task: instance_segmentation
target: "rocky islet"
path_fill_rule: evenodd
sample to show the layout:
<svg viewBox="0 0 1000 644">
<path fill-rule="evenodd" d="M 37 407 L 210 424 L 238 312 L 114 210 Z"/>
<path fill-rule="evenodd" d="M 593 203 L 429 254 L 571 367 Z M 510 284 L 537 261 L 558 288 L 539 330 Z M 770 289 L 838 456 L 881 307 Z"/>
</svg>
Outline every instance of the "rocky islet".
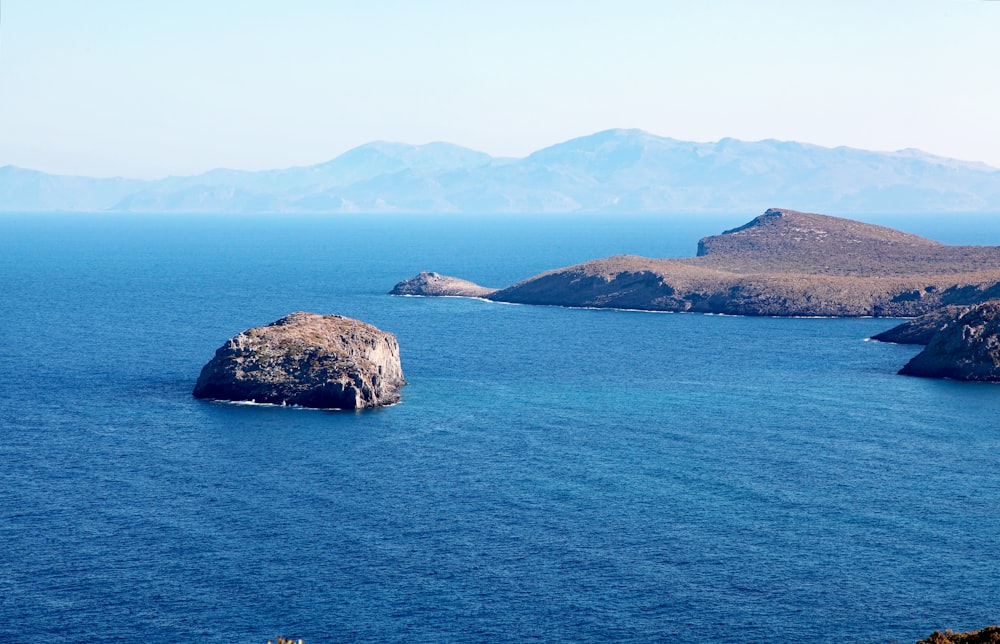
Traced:
<svg viewBox="0 0 1000 644">
<path fill-rule="evenodd" d="M 405 383 L 395 336 L 363 322 L 343 316 L 296 312 L 265 326 L 250 328 L 229 339 L 203 368 L 193 391 L 194 397 L 228 401 L 240 401 L 332 409 L 360 409 L 394 404 L 400 400 L 400 389 Z"/>
<path fill-rule="evenodd" d="M 455 277 L 447 276 L 434 272 L 424 271 L 413 277 L 398 283 L 390 292 L 390 295 L 408 296 L 459 297 L 485 298 L 496 292 L 496 289 L 481 286 L 473 282 Z"/>
</svg>

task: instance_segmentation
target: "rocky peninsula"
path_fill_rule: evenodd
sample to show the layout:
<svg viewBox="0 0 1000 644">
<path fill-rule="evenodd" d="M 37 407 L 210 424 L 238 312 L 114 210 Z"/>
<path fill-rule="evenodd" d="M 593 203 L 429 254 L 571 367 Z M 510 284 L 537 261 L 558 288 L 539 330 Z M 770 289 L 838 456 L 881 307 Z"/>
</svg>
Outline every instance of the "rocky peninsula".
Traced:
<svg viewBox="0 0 1000 644">
<path fill-rule="evenodd" d="M 953 324 L 963 315 L 970 310 L 971 305 L 948 305 L 907 321 L 879 334 L 874 335 L 871 339 L 883 342 L 899 344 L 906 344 L 927 345 L 935 334 Z"/>
<path fill-rule="evenodd" d="M 194 397 L 230 401 L 241 401 L 331 409 L 359 409 L 393 404 L 400 400 L 399 390 L 405 383 L 395 336 L 360 321 L 342 316 L 295 312 L 266 326 L 250 328 L 229 339 L 202 369 L 193 393 Z"/>
<path fill-rule="evenodd" d="M 391 293 L 417 295 L 460 295 L 476 292 L 475 296 L 501 302 L 550 305 L 767 316 L 908 317 L 921 315 L 946 305 L 968 305 L 1000 296 L 1000 247 L 948 245 L 897 230 L 842 218 L 785 209 L 770 209 L 743 226 L 701 240 L 694 258 L 654 259 L 625 254 L 548 271 L 502 289 L 473 291 L 473 283 L 438 275 L 435 281 L 418 276 L 399 283 Z M 462 284 L 462 288 L 440 288 L 438 284 Z"/>
</svg>

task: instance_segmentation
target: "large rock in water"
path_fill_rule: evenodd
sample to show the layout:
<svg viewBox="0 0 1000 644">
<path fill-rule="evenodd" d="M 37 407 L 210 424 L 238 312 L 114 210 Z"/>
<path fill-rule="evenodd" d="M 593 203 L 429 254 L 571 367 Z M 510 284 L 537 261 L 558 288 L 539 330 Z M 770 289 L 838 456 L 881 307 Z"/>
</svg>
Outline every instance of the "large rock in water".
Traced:
<svg viewBox="0 0 1000 644">
<path fill-rule="evenodd" d="M 318 408 L 357 409 L 382 406 L 399 402 L 399 388 L 405 384 L 400 362 L 398 344 L 395 336 L 360 321 L 340 316 L 295 312 L 266 326 L 248 329 L 228 340 L 202 370 L 193 393 L 195 397 L 232 401 L 247 401 Z"/>
<path fill-rule="evenodd" d="M 973 306 L 954 323 L 944 328 L 935 334 L 922 352 L 909 361 L 899 373 L 912 376 L 947 378 L 970 381 L 1000 381 L 1000 301 L 994 300 Z"/>
</svg>

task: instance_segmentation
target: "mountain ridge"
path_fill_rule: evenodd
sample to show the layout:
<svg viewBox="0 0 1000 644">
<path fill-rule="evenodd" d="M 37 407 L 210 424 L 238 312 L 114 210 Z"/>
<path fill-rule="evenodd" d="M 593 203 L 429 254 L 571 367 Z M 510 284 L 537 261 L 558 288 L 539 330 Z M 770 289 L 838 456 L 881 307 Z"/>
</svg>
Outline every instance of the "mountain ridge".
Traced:
<svg viewBox="0 0 1000 644">
<path fill-rule="evenodd" d="M 625 212 L 630 213 L 724 213 L 757 209 L 763 203 L 794 203 L 805 210 L 835 214 L 978 212 L 1000 213 L 1000 170 L 985 164 L 946 158 L 910 148 L 890 153 L 770 139 L 752 142 L 727 137 L 710 143 L 683 141 L 635 129 L 611 129 L 553 144 L 521 158 L 502 158 L 442 141 L 418 145 L 380 141 L 362 144 L 320 164 L 251 172 L 217 168 L 201 174 L 150 180 L 53 175 L 11 166 L 0 167 L 0 211 L 35 212 L 51 211 L 294 213 L 398 212 L 513 213 Z"/>
</svg>

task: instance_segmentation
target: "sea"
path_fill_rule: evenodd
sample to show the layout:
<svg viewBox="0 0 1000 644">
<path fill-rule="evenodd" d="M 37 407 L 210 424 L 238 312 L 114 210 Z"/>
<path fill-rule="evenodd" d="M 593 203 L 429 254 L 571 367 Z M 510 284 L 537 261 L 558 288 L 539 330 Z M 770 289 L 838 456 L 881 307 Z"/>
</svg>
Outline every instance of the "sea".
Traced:
<svg viewBox="0 0 1000 644">
<path fill-rule="evenodd" d="M 426 269 L 500 287 L 552 268 L 619 253 L 662 257 L 693 256 L 698 238 L 740 225 L 759 213 L 705 216 L 131 215 L 0 214 L 0 634 L 6 642 L 232 642 L 261 644 L 282 635 L 306 642 L 913 642 L 939 629 L 969 630 L 1000 622 L 1000 386 L 902 377 L 895 373 L 920 348 L 867 341 L 898 319 L 780 319 L 508 305 L 472 299 L 388 296 L 395 283 Z M 200 369 L 230 336 L 299 310 L 353 316 L 397 335 L 407 384 L 400 405 L 359 412 L 216 403 L 191 397 Z M 865 218 L 950 243 L 1000 244 L 1000 215 Z"/>
</svg>

